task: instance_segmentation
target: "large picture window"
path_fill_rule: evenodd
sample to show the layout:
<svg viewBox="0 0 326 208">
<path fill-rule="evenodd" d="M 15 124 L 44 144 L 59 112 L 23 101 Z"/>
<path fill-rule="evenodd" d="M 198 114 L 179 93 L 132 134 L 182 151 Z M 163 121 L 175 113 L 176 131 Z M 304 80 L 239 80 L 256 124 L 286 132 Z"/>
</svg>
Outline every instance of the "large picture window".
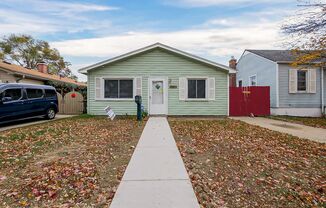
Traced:
<svg viewBox="0 0 326 208">
<path fill-rule="evenodd" d="M 302 70 L 298 70 L 297 73 L 297 90 L 300 91 L 307 91 L 307 71 Z"/>
<path fill-rule="evenodd" d="M 188 79 L 188 98 L 191 99 L 205 99 L 206 97 L 206 79 Z"/>
<path fill-rule="evenodd" d="M 104 87 L 105 90 L 104 95 L 105 98 L 109 98 L 124 99 L 128 98 L 132 99 L 133 97 L 133 80 L 131 79 L 106 79 L 104 83 L 105 86 Z"/>
</svg>

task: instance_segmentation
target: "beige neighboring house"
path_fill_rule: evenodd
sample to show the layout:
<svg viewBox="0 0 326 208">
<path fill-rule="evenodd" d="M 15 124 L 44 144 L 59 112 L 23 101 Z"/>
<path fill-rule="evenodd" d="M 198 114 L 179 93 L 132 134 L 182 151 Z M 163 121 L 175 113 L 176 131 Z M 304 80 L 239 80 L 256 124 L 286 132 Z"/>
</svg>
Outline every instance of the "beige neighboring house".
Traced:
<svg viewBox="0 0 326 208">
<path fill-rule="evenodd" d="M 76 85 L 79 87 L 87 87 L 87 84 L 82 82 L 78 82 L 75 80 L 65 77 L 61 77 L 57 75 L 53 75 L 48 73 L 47 65 L 44 63 L 40 63 L 37 65 L 37 69 L 29 69 L 22 67 L 18 65 L 8 63 L 0 60 L 0 83 L 19 83 L 38 84 L 42 85 L 46 84 L 47 81 L 60 82 L 58 83 L 72 84 Z"/>
</svg>

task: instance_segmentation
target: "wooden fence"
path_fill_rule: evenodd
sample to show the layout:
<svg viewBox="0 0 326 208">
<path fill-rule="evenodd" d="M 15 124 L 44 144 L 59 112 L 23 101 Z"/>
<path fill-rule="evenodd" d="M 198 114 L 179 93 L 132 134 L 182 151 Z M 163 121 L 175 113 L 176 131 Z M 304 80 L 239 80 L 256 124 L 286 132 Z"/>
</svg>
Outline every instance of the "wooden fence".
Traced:
<svg viewBox="0 0 326 208">
<path fill-rule="evenodd" d="M 57 93 L 58 98 L 59 110 L 59 114 L 82 114 L 84 110 L 84 99 L 81 93 L 73 91 L 68 93 L 63 97 L 60 93 Z"/>
</svg>

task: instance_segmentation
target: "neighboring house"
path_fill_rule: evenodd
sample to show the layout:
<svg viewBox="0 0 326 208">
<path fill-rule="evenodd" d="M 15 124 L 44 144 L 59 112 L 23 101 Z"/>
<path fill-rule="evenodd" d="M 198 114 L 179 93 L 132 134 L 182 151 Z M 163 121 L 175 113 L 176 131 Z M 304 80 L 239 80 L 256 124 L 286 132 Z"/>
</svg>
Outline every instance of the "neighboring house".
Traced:
<svg viewBox="0 0 326 208">
<path fill-rule="evenodd" d="M 140 49 L 81 69 L 78 71 L 88 76 L 88 88 L 87 105 L 89 114 L 101 115 L 105 114 L 104 108 L 109 105 L 117 115 L 136 115 L 136 105 L 134 101 L 134 95 L 142 95 L 142 102 L 146 111 L 152 115 L 220 115 L 224 116 L 228 115 L 228 87 L 229 73 L 236 71 L 228 67 L 199 57 L 159 43 L 157 43 Z"/>
<path fill-rule="evenodd" d="M 291 51 L 287 50 L 245 50 L 245 51 L 237 64 L 237 86 L 270 86 L 271 113 L 275 115 L 308 116 L 314 117 L 321 116 L 325 111 L 326 93 L 325 95 L 326 87 L 324 83 L 326 79 L 325 70 L 319 67 L 305 66 L 294 68 L 291 65 L 295 59 L 295 57 Z"/>
<path fill-rule="evenodd" d="M 37 65 L 37 69 L 34 70 L 25 68 L 17 65 L 4 62 L 0 60 L 0 83 L 18 83 L 39 84 L 44 85 L 50 81 L 55 82 L 67 84 L 72 84 L 77 86 L 78 87 L 86 87 L 87 85 L 86 83 L 78 82 L 72 79 L 65 77 L 61 77 L 57 75 L 48 74 L 47 65 L 44 63 L 40 63 Z"/>
</svg>

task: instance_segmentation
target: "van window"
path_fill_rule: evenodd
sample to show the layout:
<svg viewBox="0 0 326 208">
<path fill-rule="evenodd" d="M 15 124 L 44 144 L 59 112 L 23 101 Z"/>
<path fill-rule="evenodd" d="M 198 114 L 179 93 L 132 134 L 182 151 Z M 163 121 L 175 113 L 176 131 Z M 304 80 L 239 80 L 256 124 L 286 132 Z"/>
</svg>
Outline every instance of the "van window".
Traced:
<svg viewBox="0 0 326 208">
<path fill-rule="evenodd" d="M 3 98 L 6 97 L 11 97 L 12 101 L 19 100 L 22 96 L 22 90 L 20 88 L 17 88 L 13 89 L 7 89 L 3 92 L 2 96 Z"/>
<path fill-rule="evenodd" d="M 46 98 L 51 97 L 55 97 L 57 94 L 55 90 L 50 90 L 46 89 L 45 92 L 45 97 L 48 97 Z"/>
<path fill-rule="evenodd" d="M 26 89 L 27 95 L 27 97 L 30 99 L 39 98 L 43 97 L 43 90 L 41 89 L 34 89 L 28 88 Z"/>
</svg>

